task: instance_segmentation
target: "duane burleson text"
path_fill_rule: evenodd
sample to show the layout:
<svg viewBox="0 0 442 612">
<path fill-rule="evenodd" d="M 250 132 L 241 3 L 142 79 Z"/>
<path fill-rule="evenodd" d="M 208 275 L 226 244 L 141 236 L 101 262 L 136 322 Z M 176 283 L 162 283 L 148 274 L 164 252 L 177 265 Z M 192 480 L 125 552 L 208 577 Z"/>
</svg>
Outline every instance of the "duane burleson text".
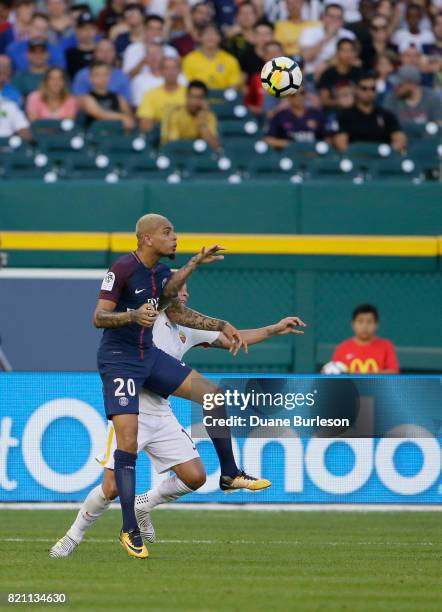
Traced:
<svg viewBox="0 0 442 612">
<path fill-rule="evenodd" d="M 294 415 L 289 418 L 272 418 L 260 417 L 256 415 L 249 415 L 248 417 L 232 416 L 225 418 L 216 418 L 206 414 L 203 418 L 203 424 L 207 427 L 292 427 L 350 427 L 350 422 L 348 418 L 323 418 L 318 416 L 312 417 L 302 417 L 298 415 Z"/>
</svg>

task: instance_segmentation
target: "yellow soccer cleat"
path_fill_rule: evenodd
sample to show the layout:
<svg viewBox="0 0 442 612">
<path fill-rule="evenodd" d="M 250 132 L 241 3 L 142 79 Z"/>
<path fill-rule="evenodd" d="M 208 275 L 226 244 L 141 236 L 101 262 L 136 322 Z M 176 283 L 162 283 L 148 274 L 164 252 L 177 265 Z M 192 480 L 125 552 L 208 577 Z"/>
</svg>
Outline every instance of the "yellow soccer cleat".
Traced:
<svg viewBox="0 0 442 612">
<path fill-rule="evenodd" d="M 140 559 L 146 559 L 148 556 L 148 551 L 145 545 L 142 540 L 139 530 L 133 530 L 129 532 L 125 532 L 121 531 L 119 537 L 120 543 L 126 550 L 130 556 Z"/>
<path fill-rule="evenodd" d="M 220 477 L 219 485 L 222 491 L 229 493 L 244 489 L 251 491 L 259 491 L 267 488 L 271 486 L 271 480 L 255 478 L 247 474 L 243 471 L 239 471 L 236 477 L 224 476 Z"/>
</svg>

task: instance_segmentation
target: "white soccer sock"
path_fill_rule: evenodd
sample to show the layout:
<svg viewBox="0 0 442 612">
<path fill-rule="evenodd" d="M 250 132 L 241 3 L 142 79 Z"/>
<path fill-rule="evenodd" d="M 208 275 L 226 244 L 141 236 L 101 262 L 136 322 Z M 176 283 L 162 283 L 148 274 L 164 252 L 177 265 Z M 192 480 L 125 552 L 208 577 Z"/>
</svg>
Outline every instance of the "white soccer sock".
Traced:
<svg viewBox="0 0 442 612">
<path fill-rule="evenodd" d="M 87 529 L 95 523 L 98 519 L 108 508 L 112 500 L 108 499 L 104 494 L 101 485 L 99 485 L 92 490 L 90 492 L 84 501 L 73 524 L 71 526 L 67 533 L 67 535 L 77 542 L 80 543 L 83 538 Z"/>
<path fill-rule="evenodd" d="M 175 475 L 163 481 L 153 489 L 152 489 L 145 493 L 136 497 L 136 506 L 141 505 L 150 512 L 156 505 L 171 502 L 186 494 L 193 492 L 194 491 Z"/>
</svg>

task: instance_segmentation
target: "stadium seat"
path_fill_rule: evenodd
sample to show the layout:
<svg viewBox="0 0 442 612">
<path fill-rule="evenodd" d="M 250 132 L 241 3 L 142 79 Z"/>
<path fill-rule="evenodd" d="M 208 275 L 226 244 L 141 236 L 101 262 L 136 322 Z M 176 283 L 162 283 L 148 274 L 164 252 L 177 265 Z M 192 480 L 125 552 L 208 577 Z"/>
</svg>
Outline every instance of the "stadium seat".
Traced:
<svg viewBox="0 0 442 612">
<path fill-rule="evenodd" d="M 265 155 L 271 151 L 268 145 L 264 141 L 244 138 L 231 138 L 223 142 L 223 147 L 224 155 L 230 159 L 235 167 L 241 170 L 246 170 L 250 160 L 256 156 Z"/>
<path fill-rule="evenodd" d="M 255 179 L 277 179 L 286 178 L 288 179 L 300 169 L 298 164 L 289 158 L 274 151 L 270 151 L 265 154 L 261 155 L 255 153 L 252 157 L 248 159 L 246 169 L 248 176 Z"/>
<path fill-rule="evenodd" d="M 430 177 L 440 171 L 440 168 L 442 164 L 442 144 L 439 138 L 427 138 L 411 143 L 408 148 L 408 155 L 413 161 L 418 162 L 424 172 L 429 173 Z"/>
<path fill-rule="evenodd" d="M 100 151 L 101 151 L 110 155 L 116 155 L 120 156 L 144 153 L 151 148 L 150 142 L 142 135 L 136 133 L 130 134 L 123 133 L 118 135 L 109 135 L 104 142 L 100 143 Z"/>
<path fill-rule="evenodd" d="M 412 160 L 408 157 L 397 155 L 395 155 L 386 159 L 375 161 L 373 161 L 368 165 L 366 174 L 367 178 L 379 180 L 401 180 L 408 181 L 417 180 L 420 178 L 421 170 L 420 164 L 416 161 Z"/>
<path fill-rule="evenodd" d="M 281 154 L 289 158 L 307 168 L 312 161 L 318 157 L 317 147 L 317 143 L 312 143 L 294 142 L 289 144 L 286 148 L 281 151 Z M 329 154 L 331 150 L 331 147 L 325 143 L 321 143 L 324 150 L 324 155 Z"/>
<path fill-rule="evenodd" d="M 409 124 L 404 124 L 403 128 L 407 136 L 408 142 L 415 142 L 423 139 L 428 138 L 436 137 L 439 131 L 438 127 L 436 123 L 421 124 L 415 123 L 407 123 Z"/>
<path fill-rule="evenodd" d="M 236 168 L 232 161 L 226 156 L 213 154 L 209 156 L 194 156 L 188 159 L 184 167 L 186 173 L 190 178 L 211 179 L 222 179 L 226 178 L 235 172 Z"/>
<path fill-rule="evenodd" d="M 119 173 L 122 178 L 132 178 L 152 180 L 165 180 L 174 170 L 174 166 L 166 156 L 160 156 L 157 157 L 151 154 L 142 153 L 144 154 L 137 154 L 127 155 L 124 159 L 116 160 L 115 168 Z M 163 157 L 168 161 L 162 164 L 160 160 Z"/>
<path fill-rule="evenodd" d="M 119 121 L 94 121 L 85 132 L 89 143 L 99 148 L 107 142 L 111 138 L 123 137 L 126 133 L 121 122 Z"/>
<path fill-rule="evenodd" d="M 212 150 L 205 141 L 200 139 L 196 140 L 179 140 L 168 142 L 159 149 L 160 156 L 163 155 L 172 160 L 174 164 L 182 168 L 183 168 L 189 159 L 195 156 L 207 157 L 212 155 Z"/>
<path fill-rule="evenodd" d="M 358 169 L 350 160 L 343 158 L 343 159 L 336 155 L 334 155 L 327 157 L 319 157 L 313 160 L 308 167 L 308 174 L 310 178 L 314 179 L 353 180 L 359 176 Z"/>
<path fill-rule="evenodd" d="M 37 164 L 35 155 L 29 150 L 21 150 L 19 151 L 15 151 L 11 154 L 2 156 L 2 178 L 11 179 L 29 179 L 42 178 L 45 173 L 48 169 L 48 162 L 47 157 L 45 163 L 39 165 Z"/>
<path fill-rule="evenodd" d="M 113 167 L 112 163 L 108 156 L 101 154 L 96 154 L 91 148 L 84 152 L 66 153 L 62 159 L 57 160 L 59 164 L 58 167 L 61 177 L 72 179 L 100 179 L 105 178 L 108 173 L 112 171 Z"/>
<path fill-rule="evenodd" d="M 232 119 L 223 120 L 219 122 L 219 127 L 222 138 L 225 141 L 230 138 L 255 138 L 262 133 L 258 122 L 254 119 L 251 118 L 246 120 Z"/>
</svg>

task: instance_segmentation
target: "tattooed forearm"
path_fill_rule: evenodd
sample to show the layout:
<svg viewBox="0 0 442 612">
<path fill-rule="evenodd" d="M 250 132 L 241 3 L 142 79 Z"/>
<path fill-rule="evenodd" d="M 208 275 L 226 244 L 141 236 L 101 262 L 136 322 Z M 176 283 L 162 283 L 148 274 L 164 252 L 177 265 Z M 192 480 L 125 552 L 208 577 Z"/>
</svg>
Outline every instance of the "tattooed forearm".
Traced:
<svg viewBox="0 0 442 612">
<path fill-rule="evenodd" d="M 133 322 L 133 311 L 123 312 L 112 312 L 103 310 L 99 310 L 94 313 L 94 326 L 98 328 L 115 328 L 127 325 Z"/>
<path fill-rule="evenodd" d="M 222 331 L 226 323 L 225 321 L 213 318 L 202 314 L 178 303 L 174 301 L 167 310 L 167 315 L 169 319 L 176 323 L 190 328 L 209 331 Z"/>
<path fill-rule="evenodd" d="M 196 268 L 197 266 L 195 261 L 196 257 L 192 257 L 184 266 L 172 274 L 165 286 L 162 292 L 159 305 L 160 308 L 164 308 L 169 303 L 177 296 L 179 291 L 185 283 L 188 278 Z"/>
</svg>

